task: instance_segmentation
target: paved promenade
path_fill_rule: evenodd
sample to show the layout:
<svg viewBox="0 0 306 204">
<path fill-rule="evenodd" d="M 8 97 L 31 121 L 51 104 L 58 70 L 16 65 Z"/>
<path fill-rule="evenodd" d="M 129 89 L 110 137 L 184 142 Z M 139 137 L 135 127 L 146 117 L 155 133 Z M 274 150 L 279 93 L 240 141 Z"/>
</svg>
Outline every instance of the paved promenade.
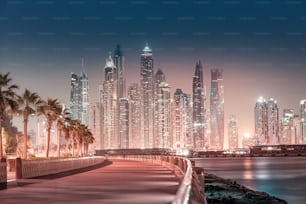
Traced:
<svg viewBox="0 0 306 204">
<path fill-rule="evenodd" d="M 167 169 L 161 166 L 154 164 L 144 163 L 136 161 L 114 160 L 108 165 L 84 172 L 57 178 L 52 177 L 48 178 L 30 179 L 21 180 L 18 185 L 23 184 L 25 186 L 15 186 L 11 181 L 7 190 L 0 191 L 0 204 L 31 204 L 35 203 L 39 204 L 48 203 L 64 204 L 68 203 L 105 204 L 123 203 L 128 204 L 153 203 L 151 204 L 164 203 L 170 203 L 174 198 L 179 186 L 177 178 Z"/>
</svg>

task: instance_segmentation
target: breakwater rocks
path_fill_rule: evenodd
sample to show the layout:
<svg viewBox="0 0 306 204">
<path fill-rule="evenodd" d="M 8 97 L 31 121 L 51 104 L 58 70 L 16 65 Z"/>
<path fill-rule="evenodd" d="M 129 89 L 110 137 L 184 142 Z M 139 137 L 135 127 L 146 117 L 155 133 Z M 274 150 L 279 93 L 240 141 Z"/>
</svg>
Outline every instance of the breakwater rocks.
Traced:
<svg viewBox="0 0 306 204">
<path fill-rule="evenodd" d="M 259 192 L 251 190 L 245 187 L 238 184 L 234 181 L 229 179 L 224 179 L 216 176 L 212 174 L 205 173 L 205 193 L 206 199 L 208 204 L 288 204 L 287 202 L 281 199 L 275 197 L 263 192 Z"/>
</svg>

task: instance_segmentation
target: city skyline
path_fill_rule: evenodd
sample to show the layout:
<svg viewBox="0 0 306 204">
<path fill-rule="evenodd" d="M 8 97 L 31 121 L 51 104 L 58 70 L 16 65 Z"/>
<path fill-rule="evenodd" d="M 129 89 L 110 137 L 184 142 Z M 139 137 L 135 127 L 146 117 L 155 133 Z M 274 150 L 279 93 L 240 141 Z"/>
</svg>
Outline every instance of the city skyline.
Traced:
<svg viewBox="0 0 306 204">
<path fill-rule="evenodd" d="M 1 1 L 0 6 L 0 44 L 0 69 L 3 73 L 10 71 L 13 79 L 21 88 L 20 93 L 25 88 L 35 91 L 43 97 L 55 97 L 65 104 L 69 103 L 69 84 L 68 79 L 71 72 L 80 73 L 81 67 L 80 58 L 85 58 L 85 69 L 89 79 L 89 95 L 91 102 L 99 99 L 98 85 L 102 83 L 103 69 L 108 52 L 119 43 L 126 57 L 126 85 L 136 82 L 139 75 L 139 53 L 147 41 L 154 52 L 155 70 L 161 68 L 167 77 L 167 81 L 171 87 L 171 96 L 178 87 L 185 93 L 192 94 L 192 78 L 196 62 L 201 59 L 207 94 L 210 80 L 210 69 L 223 69 L 225 93 L 225 115 L 224 122 L 228 120 L 230 114 L 235 114 L 241 135 L 247 132 L 254 133 L 254 105 L 260 95 L 266 98 L 272 97 L 277 100 L 280 112 L 286 108 L 293 109 L 298 115 L 300 100 L 306 98 L 303 89 L 306 85 L 305 79 L 306 74 L 305 43 L 305 2 L 296 3 L 289 1 L 203 1 L 94 1 L 89 2 L 59 1 Z"/>
</svg>

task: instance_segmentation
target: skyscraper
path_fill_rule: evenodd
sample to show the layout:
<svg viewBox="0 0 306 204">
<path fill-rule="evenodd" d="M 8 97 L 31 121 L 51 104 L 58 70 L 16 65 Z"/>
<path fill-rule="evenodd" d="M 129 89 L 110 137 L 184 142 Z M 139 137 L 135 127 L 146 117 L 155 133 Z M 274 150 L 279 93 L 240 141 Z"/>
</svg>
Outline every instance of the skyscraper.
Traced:
<svg viewBox="0 0 306 204">
<path fill-rule="evenodd" d="M 154 148 L 154 126 L 153 128 L 154 122 L 154 85 L 153 72 L 154 74 L 153 63 L 152 51 L 149 47 L 147 43 L 142 52 L 140 60 L 140 77 L 141 105 L 140 103 L 141 111 L 140 129 L 141 131 L 141 148 Z"/>
<path fill-rule="evenodd" d="M 118 134 L 118 110 L 117 105 L 118 107 L 117 90 L 117 75 L 116 68 L 113 62 L 111 55 L 109 55 L 109 56 L 106 60 L 106 64 L 104 68 L 105 72 L 105 79 L 103 83 L 103 128 L 104 144 L 104 148 L 107 149 L 115 149 L 119 147 Z"/>
<path fill-rule="evenodd" d="M 89 92 L 88 77 L 86 73 L 85 74 L 84 65 L 84 60 L 82 57 L 82 68 L 80 76 L 80 80 L 81 86 L 80 84 L 81 92 L 81 123 L 85 125 L 88 125 L 89 121 Z"/>
<path fill-rule="evenodd" d="M 120 98 L 119 103 L 119 142 L 119 147 L 123 149 L 125 149 L 129 148 L 129 104 L 128 99 L 124 98 Z"/>
<path fill-rule="evenodd" d="M 268 102 L 264 98 L 260 97 L 257 101 L 255 107 L 255 134 L 256 144 L 263 145 L 269 144 L 274 145 L 279 144 L 279 111 L 276 100 L 272 98 L 270 98 Z"/>
<path fill-rule="evenodd" d="M 117 46 L 114 53 L 114 64 L 117 70 L 117 79 L 118 95 L 118 99 L 126 97 L 126 88 L 125 71 L 125 59 L 122 51 L 120 45 L 117 45 Z"/>
<path fill-rule="evenodd" d="M 255 116 L 254 120 L 255 122 L 255 144 L 258 145 L 262 145 L 267 144 L 268 136 L 268 130 L 267 105 L 265 99 L 262 97 L 260 97 L 257 101 L 255 105 L 254 112 Z"/>
<path fill-rule="evenodd" d="M 283 116 L 281 122 L 280 140 L 280 144 L 296 144 L 297 138 L 297 128 L 295 120 L 296 116 L 294 114 L 294 110 L 292 109 L 284 109 L 283 112 Z"/>
<path fill-rule="evenodd" d="M 238 127 L 236 117 L 234 115 L 230 115 L 230 117 L 228 123 L 228 139 L 229 149 L 234 150 L 238 148 L 239 146 L 239 140 Z"/>
<path fill-rule="evenodd" d="M 267 110 L 268 122 L 268 144 L 274 145 L 279 144 L 279 110 L 277 105 L 277 101 L 272 98 L 271 97 L 267 103 L 268 112 Z"/>
<path fill-rule="evenodd" d="M 206 100 L 206 96 L 205 91 L 203 79 L 203 70 L 201 62 L 200 61 L 196 63 L 195 72 L 193 79 L 192 89 L 193 113 L 193 135 L 194 147 L 197 148 L 202 148 L 206 145 L 207 139 L 206 137 L 205 139 L 206 121 L 206 108 L 205 104 Z"/>
<path fill-rule="evenodd" d="M 140 131 L 140 119 L 141 121 L 140 114 L 140 94 L 139 85 L 136 83 L 134 83 L 130 85 L 128 89 L 128 94 L 130 113 L 130 136 L 129 143 L 131 148 L 138 148 L 142 147 Z"/>
<path fill-rule="evenodd" d="M 300 131 L 299 144 L 306 144 L 306 99 L 300 101 Z"/>
<path fill-rule="evenodd" d="M 211 79 L 210 100 L 210 125 L 211 131 L 210 148 L 221 150 L 225 147 L 223 147 L 224 141 L 224 93 L 223 76 L 222 77 L 223 71 L 224 70 L 214 69 L 212 70 L 211 71 Z"/>
<path fill-rule="evenodd" d="M 171 103 L 170 88 L 168 84 L 166 83 L 165 76 L 161 69 L 160 69 L 156 72 L 155 76 L 154 97 L 155 104 L 154 102 L 154 128 L 155 142 L 154 147 L 161 148 L 169 148 L 170 144 L 170 126 L 171 128 L 170 121 L 171 111 L 170 107 Z"/>
<path fill-rule="evenodd" d="M 84 62 L 82 58 L 81 73 L 82 74 L 78 75 L 73 73 L 71 73 L 71 80 L 70 101 L 70 108 L 71 118 L 74 119 L 79 120 L 82 124 L 87 125 L 88 125 L 89 121 L 89 94 L 88 77 L 84 69 Z"/>
</svg>

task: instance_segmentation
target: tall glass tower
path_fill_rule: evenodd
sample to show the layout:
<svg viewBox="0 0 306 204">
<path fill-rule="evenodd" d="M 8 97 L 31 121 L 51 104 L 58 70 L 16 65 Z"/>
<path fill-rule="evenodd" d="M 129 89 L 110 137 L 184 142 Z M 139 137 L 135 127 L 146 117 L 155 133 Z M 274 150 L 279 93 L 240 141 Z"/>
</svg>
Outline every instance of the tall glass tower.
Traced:
<svg viewBox="0 0 306 204">
<path fill-rule="evenodd" d="M 118 134 L 118 124 L 119 126 L 118 119 L 118 110 L 117 87 L 117 77 L 116 68 L 112 58 L 110 54 L 109 56 L 106 60 L 106 63 L 104 68 L 105 72 L 105 79 L 103 83 L 103 124 L 104 148 L 107 149 L 116 149 L 119 147 Z"/>
<path fill-rule="evenodd" d="M 142 147 L 140 131 L 140 120 L 141 122 L 140 113 L 140 94 L 139 85 L 136 83 L 132 83 L 128 88 L 129 109 L 130 117 L 130 132 L 129 136 L 130 136 L 129 142 L 130 140 L 129 144 L 131 148 L 138 148 Z"/>
<path fill-rule="evenodd" d="M 74 119 L 79 120 L 82 124 L 87 125 L 89 124 L 89 94 L 88 77 L 86 73 L 85 72 L 84 65 L 84 61 L 82 58 L 81 69 L 81 73 L 82 74 L 78 75 L 74 73 L 71 73 L 70 94 L 70 106 L 71 118 Z"/>
<path fill-rule="evenodd" d="M 170 92 L 170 87 L 167 82 L 166 84 L 165 76 L 161 69 L 160 69 L 156 72 L 155 77 L 155 83 L 154 102 L 155 100 L 154 109 L 154 128 L 155 142 L 154 147 L 161 148 L 169 148 L 170 146 L 170 123 L 171 111 L 170 107 L 171 103 Z"/>
<path fill-rule="evenodd" d="M 193 79 L 192 90 L 193 96 L 192 94 L 193 108 L 193 135 L 194 147 L 197 148 L 201 148 L 205 147 L 207 141 L 205 137 L 206 121 L 205 116 L 206 118 L 206 109 L 205 105 L 206 97 L 203 79 L 203 70 L 202 66 L 201 61 L 200 61 L 196 63 L 195 72 Z"/>
<path fill-rule="evenodd" d="M 300 136 L 298 140 L 299 140 L 298 144 L 306 144 L 306 99 L 300 101 L 300 134 L 299 134 Z"/>
<path fill-rule="evenodd" d="M 225 147 L 223 145 L 224 143 L 224 91 L 223 78 L 222 73 L 223 75 L 223 70 L 216 69 L 212 69 L 211 72 L 211 79 L 210 100 L 210 125 L 211 131 L 210 144 L 210 148 L 221 150 Z"/>
<path fill-rule="evenodd" d="M 117 46 L 114 53 L 114 64 L 117 70 L 117 77 L 118 95 L 118 99 L 126 97 L 126 89 L 125 72 L 125 58 L 121 49 L 120 45 L 117 45 Z"/>
<path fill-rule="evenodd" d="M 153 65 L 153 59 L 152 52 L 147 43 L 142 51 L 140 61 L 140 78 L 141 100 L 141 122 L 140 126 L 141 132 L 141 148 L 153 148 L 154 146 L 154 89 L 154 80 L 153 76 L 154 72 Z"/>
<path fill-rule="evenodd" d="M 238 127 L 236 117 L 234 115 L 230 115 L 230 117 L 228 123 L 228 139 L 229 149 L 233 150 L 238 149 L 239 145 L 239 140 Z"/>
</svg>

